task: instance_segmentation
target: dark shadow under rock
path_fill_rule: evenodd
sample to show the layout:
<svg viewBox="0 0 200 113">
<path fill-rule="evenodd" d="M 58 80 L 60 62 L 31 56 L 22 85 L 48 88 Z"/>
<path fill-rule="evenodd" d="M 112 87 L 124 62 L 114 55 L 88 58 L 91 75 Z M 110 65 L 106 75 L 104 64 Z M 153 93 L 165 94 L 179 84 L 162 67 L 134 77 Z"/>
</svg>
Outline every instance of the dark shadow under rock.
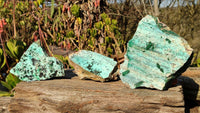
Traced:
<svg viewBox="0 0 200 113">
<path fill-rule="evenodd" d="M 78 75 L 73 72 L 75 70 L 71 69 L 65 69 L 64 73 L 66 74 L 62 77 L 55 77 L 48 80 L 59 79 L 72 79 L 72 78 L 77 76 Z"/>
<path fill-rule="evenodd" d="M 198 101 L 199 97 L 200 98 L 198 94 L 199 90 L 199 84 L 195 82 L 196 81 L 191 78 L 185 76 L 181 76 L 176 80 L 178 80 L 178 84 L 182 85 L 183 92 L 184 96 L 185 106 L 185 113 L 190 113 L 190 109 L 195 108 L 193 107 L 199 106 Z"/>
</svg>

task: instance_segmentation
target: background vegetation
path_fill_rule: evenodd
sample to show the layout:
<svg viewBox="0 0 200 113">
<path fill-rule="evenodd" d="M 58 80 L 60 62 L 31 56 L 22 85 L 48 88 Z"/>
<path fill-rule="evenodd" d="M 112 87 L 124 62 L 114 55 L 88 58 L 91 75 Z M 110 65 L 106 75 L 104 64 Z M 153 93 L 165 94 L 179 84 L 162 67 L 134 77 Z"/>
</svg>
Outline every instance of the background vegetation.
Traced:
<svg viewBox="0 0 200 113">
<path fill-rule="evenodd" d="M 19 60 L 21 56 L 28 46 L 34 41 L 40 39 L 48 51 L 47 45 L 55 45 L 63 48 L 64 49 L 78 51 L 76 50 L 84 49 L 91 50 L 110 57 L 114 57 L 119 56 L 126 52 L 126 43 L 133 37 L 139 21 L 148 14 L 158 16 L 161 22 L 163 22 L 179 35 L 185 38 L 194 49 L 194 58 L 191 66 L 200 66 L 200 46 L 199 42 L 200 26 L 200 0 L 56 0 L 11 0 L 0 0 L 0 37 L 1 41 L 0 50 L 0 80 L 6 81 L 6 77 L 9 73 L 10 68 L 14 66 Z M 48 53 L 52 56 L 51 52 Z"/>
</svg>

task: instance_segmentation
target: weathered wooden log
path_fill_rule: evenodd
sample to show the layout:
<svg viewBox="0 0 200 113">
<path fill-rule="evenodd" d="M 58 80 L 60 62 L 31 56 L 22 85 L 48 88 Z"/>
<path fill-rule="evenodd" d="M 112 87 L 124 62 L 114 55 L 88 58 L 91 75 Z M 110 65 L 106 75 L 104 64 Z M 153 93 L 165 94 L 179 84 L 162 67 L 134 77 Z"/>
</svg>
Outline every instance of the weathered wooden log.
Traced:
<svg viewBox="0 0 200 113">
<path fill-rule="evenodd" d="M 15 89 L 15 94 L 14 98 L 12 98 L 8 109 L 10 113 L 41 113 L 39 112 L 46 113 L 75 113 L 79 112 L 84 113 L 97 113 L 101 112 L 106 113 L 106 112 L 113 113 L 119 112 L 121 113 L 125 112 L 126 113 L 156 113 L 154 112 L 163 113 L 184 113 L 184 103 L 181 86 L 171 88 L 166 91 L 161 91 L 149 89 L 142 88 L 138 89 L 131 89 L 125 86 L 121 81 L 109 82 L 102 83 L 100 82 L 96 82 L 88 80 L 79 80 L 78 77 L 74 77 L 70 79 L 58 79 L 43 81 L 26 82 L 22 82 L 17 85 Z"/>
<path fill-rule="evenodd" d="M 191 77 L 200 78 L 200 67 L 190 67 L 181 75 Z M 195 78 L 195 80 L 196 80 L 196 79 Z M 200 82 L 200 81 L 199 80 L 199 82 Z"/>
<path fill-rule="evenodd" d="M 12 97 L 0 97 L 0 113 L 9 113 L 7 108 L 9 104 Z"/>
</svg>

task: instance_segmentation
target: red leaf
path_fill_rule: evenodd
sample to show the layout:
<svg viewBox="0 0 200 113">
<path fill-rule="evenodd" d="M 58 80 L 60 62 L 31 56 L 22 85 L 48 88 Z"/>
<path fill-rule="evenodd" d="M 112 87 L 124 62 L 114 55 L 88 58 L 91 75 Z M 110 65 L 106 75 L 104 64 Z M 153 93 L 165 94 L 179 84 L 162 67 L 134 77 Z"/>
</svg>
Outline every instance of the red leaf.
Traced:
<svg viewBox="0 0 200 113">
<path fill-rule="evenodd" d="M 6 19 L 2 19 L 3 23 L 3 25 L 6 25 L 7 24 L 5 20 Z"/>
<path fill-rule="evenodd" d="M 34 42 L 38 40 L 37 36 L 35 34 L 34 37 Z"/>
<path fill-rule="evenodd" d="M 100 4 L 100 0 L 97 0 L 97 6 L 101 5 Z"/>
<path fill-rule="evenodd" d="M 0 28 L 4 29 L 3 28 L 3 24 L 1 19 L 0 21 Z"/>
<path fill-rule="evenodd" d="M 97 1 L 95 0 L 95 7 L 97 7 Z"/>
<path fill-rule="evenodd" d="M 68 41 L 67 48 L 70 49 L 71 49 L 71 46 L 69 42 Z"/>
<path fill-rule="evenodd" d="M 4 30 L 0 28 L 0 35 L 3 31 Z"/>
<path fill-rule="evenodd" d="M 58 31 L 58 29 L 59 28 L 55 27 L 55 31 Z"/>
<path fill-rule="evenodd" d="M 67 8 L 69 13 L 70 10 L 70 7 Z"/>
<path fill-rule="evenodd" d="M 61 47 L 63 50 L 64 46 L 61 42 Z"/>
<path fill-rule="evenodd" d="M 65 3 L 62 9 L 62 12 L 65 12 L 65 7 L 66 9 Z"/>
</svg>

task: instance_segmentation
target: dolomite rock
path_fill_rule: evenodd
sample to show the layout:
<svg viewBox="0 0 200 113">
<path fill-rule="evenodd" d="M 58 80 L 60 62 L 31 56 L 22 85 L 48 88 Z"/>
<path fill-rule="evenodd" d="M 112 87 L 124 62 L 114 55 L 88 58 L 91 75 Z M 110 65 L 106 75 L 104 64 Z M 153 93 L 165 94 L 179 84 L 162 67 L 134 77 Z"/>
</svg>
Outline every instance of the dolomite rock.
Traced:
<svg viewBox="0 0 200 113">
<path fill-rule="evenodd" d="M 25 53 L 22 56 L 18 64 L 10 70 L 11 73 L 19 77 L 20 80 L 25 81 L 31 81 L 44 80 L 49 79 L 55 77 L 59 77 L 64 76 L 64 70 L 63 65 L 60 61 L 53 57 L 49 57 L 45 51 L 44 51 L 40 45 L 40 41 L 32 43 Z"/>
<path fill-rule="evenodd" d="M 172 31 L 165 25 L 159 22 L 159 20 L 152 16 L 148 15 L 142 19 L 139 23 L 137 30 L 133 37 L 128 43 L 127 47 L 127 51 L 125 55 L 125 60 L 123 64 L 121 64 L 120 68 L 121 78 L 122 82 L 128 85 L 133 89 L 134 88 L 140 87 L 155 88 L 161 90 L 167 89 L 171 83 L 170 82 L 175 78 L 185 71 L 190 64 L 191 56 L 193 50 L 184 39 L 176 34 Z"/>
</svg>

